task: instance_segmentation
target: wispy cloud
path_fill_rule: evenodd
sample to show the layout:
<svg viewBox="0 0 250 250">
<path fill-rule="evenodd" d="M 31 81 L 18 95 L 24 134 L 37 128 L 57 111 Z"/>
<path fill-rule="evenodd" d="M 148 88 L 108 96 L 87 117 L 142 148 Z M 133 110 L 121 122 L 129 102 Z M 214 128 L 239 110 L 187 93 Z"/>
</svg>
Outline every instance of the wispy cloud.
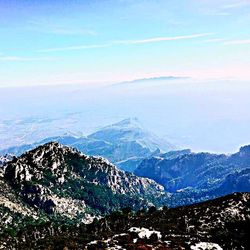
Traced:
<svg viewBox="0 0 250 250">
<path fill-rule="evenodd" d="M 239 1 L 239 0 L 233 3 L 227 4 L 221 7 L 224 9 L 231 9 L 240 8 L 245 6 L 250 5 L 250 2 L 247 0 L 243 1 L 245 0 Z"/>
<path fill-rule="evenodd" d="M 216 38 L 212 39 L 209 39 L 201 41 L 203 43 L 216 43 L 225 41 L 227 39 L 221 38 Z"/>
<path fill-rule="evenodd" d="M 204 37 L 209 36 L 215 34 L 213 33 L 202 33 L 198 34 L 195 34 L 182 36 L 166 37 L 157 37 L 144 39 L 132 40 L 119 40 L 108 42 L 109 43 L 99 44 L 81 45 L 64 47 L 54 48 L 44 49 L 37 51 L 40 52 L 51 52 L 64 51 L 79 50 L 92 49 L 109 47 L 115 45 L 123 45 L 142 44 L 155 43 L 167 41 L 186 40 Z"/>
<path fill-rule="evenodd" d="M 228 1 L 230 3 L 225 3 L 226 1 L 221 3 L 218 1 L 208 0 L 210 1 L 201 1 L 202 11 L 204 15 L 209 16 L 230 16 L 234 14 L 235 12 L 236 11 L 250 6 L 250 1 L 248 0 L 240 0 Z"/>
<path fill-rule="evenodd" d="M 226 42 L 225 43 L 225 44 L 230 45 L 241 45 L 250 44 L 250 39 L 244 39 L 242 40 L 233 40 Z"/>
<path fill-rule="evenodd" d="M 95 31 L 88 28 L 82 27 L 74 27 L 74 25 L 68 26 L 62 25 L 59 23 L 54 23 L 50 22 L 47 20 L 40 19 L 38 20 L 32 20 L 27 22 L 27 28 L 33 31 L 37 31 L 42 33 L 60 35 L 71 35 L 69 36 L 76 35 L 89 35 L 94 36 L 98 34 Z"/>
<path fill-rule="evenodd" d="M 90 35 L 95 36 L 97 33 L 91 30 L 85 29 L 79 29 L 81 28 L 77 29 L 71 28 L 70 29 L 61 27 L 54 27 L 49 30 L 45 31 L 42 32 L 47 33 L 62 35 Z"/>
<path fill-rule="evenodd" d="M 203 33 L 201 34 L 196 34 L 183 36 L 165 37 L 158 37 L 146 39 L 136 40 L 124 40 L 116 41 L 113 43 L 122 44 L 140 44 L 151 43 L 167 41 L 184 40 L 198 38 L 211 35 L 215 34 L 213 33 Z"/>
<path fill-rule="evenodd" d="M 111 46 L 113 44 L 108 43 L 106 44 L 100 44 L 84 45 L 72 46 L 64 47 L 52 48 L 39 50 L 38 52 L 51 52 L 64 51 L 81 50 L 90 49 L 103 48 Z"/>
<path fill-rule="evenodd" d="M 56 60 L 56 58 L 46 57 L 27 57 L 11 56 L 0 56 L 0 61 L 14 61 L 18 62 L 25 61 L 52 61 Z"/>
<path fill-rule="evenodd" d="M 208 10 L 210 11 L 206 11 L 205 14 L 205 15 L 210 16 L 230 16 L 231 14 L 231 13 L 223 11 L 213 10 Z"/>
</svg>

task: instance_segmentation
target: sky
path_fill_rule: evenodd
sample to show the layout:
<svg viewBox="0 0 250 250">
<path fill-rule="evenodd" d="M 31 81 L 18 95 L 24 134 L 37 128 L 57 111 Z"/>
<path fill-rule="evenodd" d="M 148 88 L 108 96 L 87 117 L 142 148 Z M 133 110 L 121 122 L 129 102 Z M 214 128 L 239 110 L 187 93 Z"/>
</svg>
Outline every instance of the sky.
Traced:
<svg viewBox="0 0 250 250">
<path fill-rule="evenodd" d="M 150 130 L 181 148 L 190 148 L 196 151 L 223 152 L 235 152 L 239 147 L 250 143 L 250 98 L 250 0 L 69 0 L 0 0 L 0 147 L 34 141 L 49 136 L 61 134 L 65 132 L 86 134 L 106 125 L 131 117 L 136 117 Z"/>
<path fill-rule="evenodd" d="M 0 0 L 0 87 L 66 84 L 73 84 L 78 83 L 90 85 L 131 80 L 141 78 L 164 76 L 185 76 L 197 79 L 233 79 L 250 80 L 250 0 L 188 0 L 184 1 L 168 0 L 74 0 L 70 1 L 62 0 L 49 1 L 25 0 Z"/>
</svg>

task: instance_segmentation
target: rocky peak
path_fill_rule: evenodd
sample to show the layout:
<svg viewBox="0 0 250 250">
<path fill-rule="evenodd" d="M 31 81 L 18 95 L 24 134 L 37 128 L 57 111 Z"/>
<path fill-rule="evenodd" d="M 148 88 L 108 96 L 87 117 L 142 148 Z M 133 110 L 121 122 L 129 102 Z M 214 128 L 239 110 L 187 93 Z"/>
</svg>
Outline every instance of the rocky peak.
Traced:
<svg viewBox="0 0 250 250">
<path fill-rule="evenodd" d="M 88 136 L 91 138 L 104 140 L 108 142 L 113 142 L 115 138 L 116 141 L 125 140 L 134 140 L 139 137 L 146 136 L 147 132 L 142 126 L 137 118 L 128 118 L 121 121 L 107 126 L 102 128 L 96 132 Z"/>
<path fill-rule="evenodd" d="M 250 158 L 250 145 L 246 145 L 246 146 L 241 147 L 239 152 L 240 154 L 240 156 L 249 156 Z"/>
<path fill-rule="evenodd" d="M 126 127 L 124 128 L 131 127 L 135 127 L 142 128 L 142 125 L 138 118 L 134 117 L 129 117 L 131 118 L 127 118 L 115 124 L 111 125 L 111 126 Z"/>
<path fill-rule="evenodd" d="M 7 163 L 4 168 L 3 177 L 28 204 L 44 209 L 48 213 L 60 212 L 70 217 L 75 216 L 79 213 L 84 213 L 86 207 L 103 212 L 107 212 L 111 209 L 118 208 L 124 203 L 124 199 L 134 200 L 138 207 L 140 203 L 149 204 L 148 196 L 156 198 L 164 196 L 163 187 L 152 180 L 136 176 L 118 169 L 118 168 L 102 157 L 92 157 L 85 155 L 77 150 L 70 147 L 64 146 L 56 142 L 50 142 L 38 147 Z M 102 202 L 97 206 L 98 202 Z"/>
<path fill-rule="evenodd" d="M 69 154 L 77 154 L 78 152 L 74 149 L 64 146 L 56 142 L 51 142 L 39 147 L 24 154 L 18 158 L 12 160 L 12 161 L 8 162 L 5 168 L 5 176 L 8 178 L 14 178 L 15 181 L 18 182 L 37 180 L 45 179 L 48 174 L 52 174 L 59 179 L 63 177 L 63 173 L 68 171 L 67 167 L 65 163 L 65 156 Z"/>
</svg>

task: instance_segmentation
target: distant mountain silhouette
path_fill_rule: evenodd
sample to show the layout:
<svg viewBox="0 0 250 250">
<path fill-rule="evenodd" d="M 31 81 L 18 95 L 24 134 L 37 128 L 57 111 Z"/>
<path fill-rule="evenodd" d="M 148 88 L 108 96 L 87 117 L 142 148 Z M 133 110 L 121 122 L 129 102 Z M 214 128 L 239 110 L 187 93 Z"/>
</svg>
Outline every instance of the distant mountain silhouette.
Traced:
<svg viewBox="0 0 250 250">
<path fill-rule="evenodd" d="M 170 76 L 161 76 L 157 77 L 143 78 L 136 79 L 129 81 L 118 82 L 118 83 L 112 85 L 115 86 L 131 84 L 141 84 L 151 82 L 160 82 L 178 80 L 185 80 L 190 79 L 190 77 L 186 77 Z"/>
<path fill-rule="evenodd" d="M 137 118 L 129 118 L 116 123 L 102 128 L 86 137 L 77 137 L 70 135 L 59 136 L 46 138 L 39 142 L 29 145 L 23 145 L 6 149 L 0 151 L 0 155 L 9 154 L 19 155 L 38 146 L 51 141 L 56 141 L 65 145 L 74 147 L 87 154 L 105 157 L 113 163 L 125 170 L 133 171 L 137 166 L 141 160 L 152 155 L 156 151 L 166 152 L 175 149 L 175 148 L 172 144 L 157 136 L 143 128 L 143 127 Z"/>
</svg>

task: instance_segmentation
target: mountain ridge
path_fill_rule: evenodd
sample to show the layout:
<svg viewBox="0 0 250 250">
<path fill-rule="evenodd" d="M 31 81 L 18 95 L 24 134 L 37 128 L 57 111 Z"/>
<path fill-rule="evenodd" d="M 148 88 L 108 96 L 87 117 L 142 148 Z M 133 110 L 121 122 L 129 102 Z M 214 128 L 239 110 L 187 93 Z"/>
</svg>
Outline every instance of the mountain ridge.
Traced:
<svg viewBox="0 0 250 250">
<path fill-rule="evenodd" d="M 128 167 L 124 167 L 124 170 L 128 170 L 133 171 L 140 161 L 140 159 L 150 156 L 158 149 L 164 152 L 174 149 L 174 146 L 158 137 L 145 129 L 136 118 L 129 118 L 113 124 L 106 126 L 87 136 L 83 137 L 68 136 L 70 135 L 45 138 L 44 140 L 30 145 L 24 145 L 10 148 L 5 150 L 1 150 L 0 154 L 11 153 L 18 156 L 24 152 L 32 149 L 38 146 L 51 141 L 57 141 L 62 144 L 74 147 L 83 152 L 89 155 L 98 155 L 106 158 L 123 169 L 123 165 L 116 163 L 123 161 L 127 161 Z M 138 157 L 138 163 L 134 164 L 128 160 L 132 157 Z"/>
<path fill-rule="evenodd" d="M 248 192 L 250 191 L 250 176 L 249 172 L 250 160 L 250 145 L 242 146 L 239 151 L 230 155 L 221 154 L 219 155 L 207 153 L 193 153 L 184 151 L 180 154 L 173 157 L 166 157 L 167 154 L 154 157 L 143 160 L 134 172 L 136 175 L 150 178 L 164 186 L 166 191 L 173 193 L 182 193 L 181 196 L 192 196 L 197 198 L 208 197 L 212 198 L 230 193 L 243 191 Z"/>
<path fill-rule="evenodd" d="M 128 81 L 124 81 L 113 84 L 111 85 L 114 86 L 118 86 L 130 84 L 143 83 L 151 82 L 154 81 L 159 82 L 166 81 L 183 80 L 192 79 L 189 77 L 171 76 L 160 76 L 158 77 L 141 78 L 140 78 Z"/>
</svg>

